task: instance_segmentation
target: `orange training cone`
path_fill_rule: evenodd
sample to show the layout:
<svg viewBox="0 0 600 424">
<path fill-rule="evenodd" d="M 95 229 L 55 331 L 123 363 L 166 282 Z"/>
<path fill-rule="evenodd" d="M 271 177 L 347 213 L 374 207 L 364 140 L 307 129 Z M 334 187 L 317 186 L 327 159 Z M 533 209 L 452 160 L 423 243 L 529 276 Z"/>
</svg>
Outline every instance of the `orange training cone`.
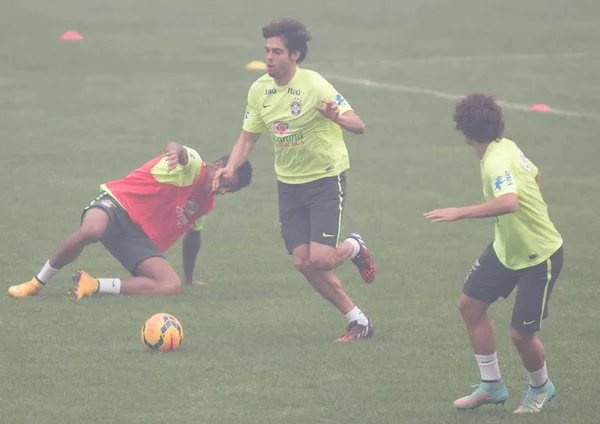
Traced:
<svg viewBox="0 0 600 424">
<path fill-rule="evenodd" d="M 76 41 L 83 40 L 83 37 L 76 31 L 68 31 L 61 35 L 61 40 L 68 41 Z"/>
<path fill-rule="evenodd" d="M 544 104 L 533 104 L 529 109 L 530 111 L 543 112 L 548 112 L 552 110 L 548 105 Z"/>
</svg>

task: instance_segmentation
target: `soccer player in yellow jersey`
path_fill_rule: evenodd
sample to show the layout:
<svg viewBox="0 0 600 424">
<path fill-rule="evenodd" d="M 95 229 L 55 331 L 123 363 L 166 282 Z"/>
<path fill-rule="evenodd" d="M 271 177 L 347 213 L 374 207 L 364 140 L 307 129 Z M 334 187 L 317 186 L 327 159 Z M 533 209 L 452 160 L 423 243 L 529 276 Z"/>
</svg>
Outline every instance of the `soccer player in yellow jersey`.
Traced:
<svg viewBox="0 0 600 424">
<path fill-rule="evenodd" d="M 261 134 L 266 132 L 274 146 L 275 156 L 275 170 L 278 181 L 279 215 L 282 235 L 289 253 L 293 256 L 295 266 L 321 296 L 333 304 L 346 318 L 348 326 L 344 335 L 336 340 L 340 342 L 372 337 L 373 329 L 368 319 L 343 290 L 342 284 L 332 270 L 350 258 L 358 268 L 365 283 L 371 283 L 375 277 L 376 269 L 373 259 L 360 235 L 351 232 L 340 244 L 339 236 L 346 189 L 345 171 L 349 168 L 349 159 L 341 128 L 356 134 L 363 134 L 365 127 L 346 99 L 325 79 L 317 73 L 297 66 L 307 57 L 307 43 L 311 38 L 304 25 L 296 20 L 282 20 L 263 27 L 267 72 L 252 85 L 248 93 L 247 106 L 241 134 L 233 149 L 227 166 L 217 173 L 215 181 L 223 175 L 227 178 L 245 161 Z"/>
<path fill-rule="evenodd" d="M 424 217 L 438 223 L 462 219 L 495 217 L 495 238 L 474 264 L 465 282 L 459 302 L 459 310 L 464 320 L 481 376 L 481 382 L 473 393 L 455 401 L 454 406 L 459 409 L 472 409 L 485 404 L 503 404 L 508 398 L 508 391 L 501 377 L 498 363 L 494 330 L 487 314 L 488 307 L 500 297 L 506 298 L 517 287 L 515 302 L 511 322 L 511 338 L 528 373 L 529 385 L 521 405 L 514 413 L 538 412 L 555 396 L 555 387 L 548 377 L 544 346 L 536 334 L 540 330 L 542 321 L 548 316 L 548 303 L 553 288 L 563 266 L 563 239 L 549 218 L 546 205 L 540 192 L 541 174 L 538 169 L 511 140 L 503 138 L 504 124 L 502 110 L 492 97 L 475 92 L 458 101 L 453 114 L 457 130 L 461 132 L 480 158 L 480 162 L 485 203 L 464 207 L 432 210 Z"/>
</svg>

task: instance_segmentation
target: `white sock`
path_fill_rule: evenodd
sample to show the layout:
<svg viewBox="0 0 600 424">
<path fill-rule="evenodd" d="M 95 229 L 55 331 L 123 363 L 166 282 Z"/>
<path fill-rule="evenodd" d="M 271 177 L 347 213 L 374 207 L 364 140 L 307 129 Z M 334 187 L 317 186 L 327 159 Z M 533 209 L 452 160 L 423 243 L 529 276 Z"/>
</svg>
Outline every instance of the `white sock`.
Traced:
<svg viewBox="0 0 600 424">
<path fill-rule="evenodd" d="M 496 351 L 492 355 L 480 355 L 474 354 L 480 371 L 482 381 L 499 381 L 501 377 Z"/>
<path fill-rule="evenodd" d="M 350 256 L 351 259 L 355 258 L 358 253 L 359 253 L 360 249 L 360 245 L 356 239 L 352 238 L 348 238 L 343 241 L 350 243 L 352 247 L 352 252 Z"/>
<path fill-rule="evenodd" d="M 543 366 L 540 370 L 533 372 L 528 372 L 528 377 L 530 386 L 535 388 L 540 387 L 544 385 L 548 379 L 547 369 L 545 361 Z"/>
<path fill-rule="evenodd" d="M 41 283 L 44 284 L 48 282 L 59 270 L 54 268 L 50 265 L 49 260 L 48 260 L 40 271 L 36 276 L 37 280 Z"/>
<path fill-rule="evenodd" d="M 99 278 L 98 280 L 99 284 L 99 288 L 98 293 L 106 293 L 119 294 L 121 289 L 121 280 L 117 278 Z"/>
<path fill-rule="evenodd" d="M 359 308 L 355 306 L 351 311 L 344 315 L 348 323 L 355 321 L 360 325 L 366 325 L 370 322 L 367 318 Z"/>
</svg>

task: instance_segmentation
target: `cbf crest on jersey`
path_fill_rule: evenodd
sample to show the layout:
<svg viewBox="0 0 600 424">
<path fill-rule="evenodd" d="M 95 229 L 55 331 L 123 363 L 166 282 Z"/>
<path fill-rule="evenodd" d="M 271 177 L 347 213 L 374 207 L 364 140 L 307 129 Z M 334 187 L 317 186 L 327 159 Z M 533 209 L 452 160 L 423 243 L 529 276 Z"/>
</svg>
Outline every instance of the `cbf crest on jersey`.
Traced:
<svg viewBox="0 0 600 424">
<path fill-rule="evenodd" d="M 293 116 L 297 116 L 301 114 L 302 108 L 302 103 L 300 99 L 298 98 L 294 98 L 291 103 L 290 106 L 290 111 Z"/>
</svg>

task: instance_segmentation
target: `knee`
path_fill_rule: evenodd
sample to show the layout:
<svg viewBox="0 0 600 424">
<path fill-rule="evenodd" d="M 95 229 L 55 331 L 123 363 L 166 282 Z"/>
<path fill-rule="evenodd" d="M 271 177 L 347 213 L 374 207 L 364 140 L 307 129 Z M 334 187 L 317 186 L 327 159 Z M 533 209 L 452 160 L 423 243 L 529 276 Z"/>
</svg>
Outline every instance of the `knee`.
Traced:
<svg viewBox="0 0 600 424">
<path fill-rule="evenodd" d="M 87 225 L 78 229 L 75 234 L 79 242 L 86 244 L 86 245 L 97 241 L 104 235 L 105 227 L 101 225 Z"/>
<path fill-rule="evenodd" d="M 511 339 L 514 345 L 521 345 L 529 343 L 534 339 L 535 335 L 535 333 L 531 332 L 526 332 L 528 333 L 517 331 L 519 330 L 511 329 Z"/>
<path fill-rule="evenodd" d="M 310 263 L 312 267 L 312 268 L 317 269 L 323 271 L 329 271 L 333 270 L 334 266 L 334 258 L 322 257 L 311 257 L 310 259 Z"/>
<path fill-rule="evenodd" d="M 464 321 L 468 323 L 474 323 L 478 321 L 485 315 L 486 307 L 482 302 L 476 300 L 469 297 L 463 294 L 459 299 L 458 304 L 458 310 Z"/>
<path fill-rule="evenodd" d="M 304 275 L 308 274 L 310 271 L 312 267 L 310 260 L 308 259 L 298 257 L 294 257 L 294 265 L 297 270 Z"/>
<path fill-rule="evenodd" d="M 85 212 L 82 222 L 79 228 L 76 232 L 75 235 L 79 240 L 88 244 L 97 241 L 102 237 L 110 222 L 109 214 L 105 210 L 98 208 L 91 208 Z"/>
<path fill-rule="evenodd" d="M 159 283 L 163 288 L 165 296 L 173 296 L 181 294 L 182 284 L 181 279 L 176 276 L 169 279 Z"/>
</svg>

